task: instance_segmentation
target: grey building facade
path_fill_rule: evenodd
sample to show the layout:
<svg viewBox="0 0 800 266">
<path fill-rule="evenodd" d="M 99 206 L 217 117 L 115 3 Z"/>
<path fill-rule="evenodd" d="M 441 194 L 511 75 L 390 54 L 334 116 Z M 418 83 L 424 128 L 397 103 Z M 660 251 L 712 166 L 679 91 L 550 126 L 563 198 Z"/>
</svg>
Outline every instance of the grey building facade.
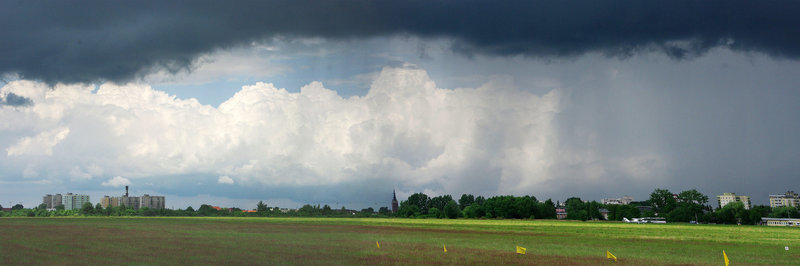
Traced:
<svg viewBox="0 0 800 266">
<path fill-rule="evenodd" d="M 51 195 L 53 194 L 48 194 L 43 197 L 43 201 L 42 203 L 46 205 L 46 209 L 53 209 L 57 206 L 62 205 L 62 195 L 60 194 Z"/>
<path fill-rule="evenodd" d="M 86 203 L 90 203 L 90 199 L 89 195 L 79 195 L 70 193 L 66 193 L 68 194 L 62 196 L 62 203 L 64 206 L 66 211 L 67 210 L 79 210 Z"/>
</svg>

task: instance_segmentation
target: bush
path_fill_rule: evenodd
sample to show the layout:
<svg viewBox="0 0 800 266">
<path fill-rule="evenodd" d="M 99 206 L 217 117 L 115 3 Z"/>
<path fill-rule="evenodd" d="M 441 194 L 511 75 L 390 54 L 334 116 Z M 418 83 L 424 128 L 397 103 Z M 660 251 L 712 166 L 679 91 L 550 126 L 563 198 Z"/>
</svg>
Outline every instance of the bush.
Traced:
<svg viewBox="0 0 800 266">
<path fill-rule="evenodd" d="M 434 218 L 442 218 L 442 214 L 440 210 L 437 208 L 434 207 L 429 209 L 429 212 L 427 217 Z"/>
</svg>

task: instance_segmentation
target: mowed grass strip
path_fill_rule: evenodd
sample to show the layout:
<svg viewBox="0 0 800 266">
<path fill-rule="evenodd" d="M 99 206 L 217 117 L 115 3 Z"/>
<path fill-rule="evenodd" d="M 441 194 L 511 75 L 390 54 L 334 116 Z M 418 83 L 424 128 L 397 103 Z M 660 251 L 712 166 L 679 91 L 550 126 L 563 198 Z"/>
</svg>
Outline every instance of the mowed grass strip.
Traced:
<svg viewBox="0 0 800 266">
<path fill-rule="evenodd" d="M 459 220 L 300 218 L 203 218 L 197 217 L 175 218 L 120 218 L 0 218 L 0 263 L 6 265 L 29 264 L 93 264 L 97 263 L 170 264 L 457 264 L 607 264 L 604 251 L 609 250 L 617 256 L 620 264 L 720 264 L 724 249 L 734 264 L 800 265 L 800 229 L 779 227 L 669 224 L 664 225 L 540 220 Z M 527 247 L 528 255 L 515 254 L 516 245 Z M 448 253 L 443 253 L 443 245 L 447 245 Z M 375 241 L 381 242 L 381 248 L 376 248 Z"/>
</svg>

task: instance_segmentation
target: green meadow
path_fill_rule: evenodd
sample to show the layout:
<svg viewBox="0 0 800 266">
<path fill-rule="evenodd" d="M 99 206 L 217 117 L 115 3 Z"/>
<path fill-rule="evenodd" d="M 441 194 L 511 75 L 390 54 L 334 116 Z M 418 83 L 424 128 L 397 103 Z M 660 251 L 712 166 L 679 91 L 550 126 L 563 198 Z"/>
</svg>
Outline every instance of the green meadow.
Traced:
<svg viewBox="0 0 800 266">
<path fill-rule="evenodd" d="M 476 220 L 329 218 L 207 218 L 193 217 L 171 218 L 141 218 L 77 217 L 73 218 L 0 218 L 0 265 L 36 264 L 340 264 L 544 264 L 706 264 L 723 265 L 722 250 L 726 252 L 732 265 L 800 265 L 800 228 L 722 225 L 657 224 L 627 224 L 623 223 L 538 220 Z M 617 263 L 605 258 L 606 249 L 618 257 Z M 526 255 L 515 253 L 515 246 L 526 247 Z"/>
</svg>

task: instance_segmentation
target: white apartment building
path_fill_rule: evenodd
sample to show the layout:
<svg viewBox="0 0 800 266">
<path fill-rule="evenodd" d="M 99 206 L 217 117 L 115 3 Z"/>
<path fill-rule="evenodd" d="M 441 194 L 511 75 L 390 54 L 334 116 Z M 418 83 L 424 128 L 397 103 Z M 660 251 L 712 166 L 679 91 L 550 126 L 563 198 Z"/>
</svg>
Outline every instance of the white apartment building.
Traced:
<svg viewBox="0 0 800 266">
<path fill-rule="evenodd" d="M 770 208 L 787 207 L 800 207 L 800 196 L 793 191 L 787 191 L 786 194 L 769 195 Z"/>
<path fill-rule="evenodd" d="M 723 193 L 723 195 L 718 195 L 717 198 L 718 200 L 719 208 L 721 208 L 728 204 L 732 202 L 740 202 L 744 203 L 744 208 L 746 209 L 750 209 L 751 205 L 750 197 L 748 196 L 738 196 L 734 193 Z"/>
<path fill-rule="evenodd" d="M 605 198 L 601 200 L 602 204 L 611 205 L 627 205 L 633 202 L 633 197 L 627 195 L 621 198 Z"/>
</svg>

